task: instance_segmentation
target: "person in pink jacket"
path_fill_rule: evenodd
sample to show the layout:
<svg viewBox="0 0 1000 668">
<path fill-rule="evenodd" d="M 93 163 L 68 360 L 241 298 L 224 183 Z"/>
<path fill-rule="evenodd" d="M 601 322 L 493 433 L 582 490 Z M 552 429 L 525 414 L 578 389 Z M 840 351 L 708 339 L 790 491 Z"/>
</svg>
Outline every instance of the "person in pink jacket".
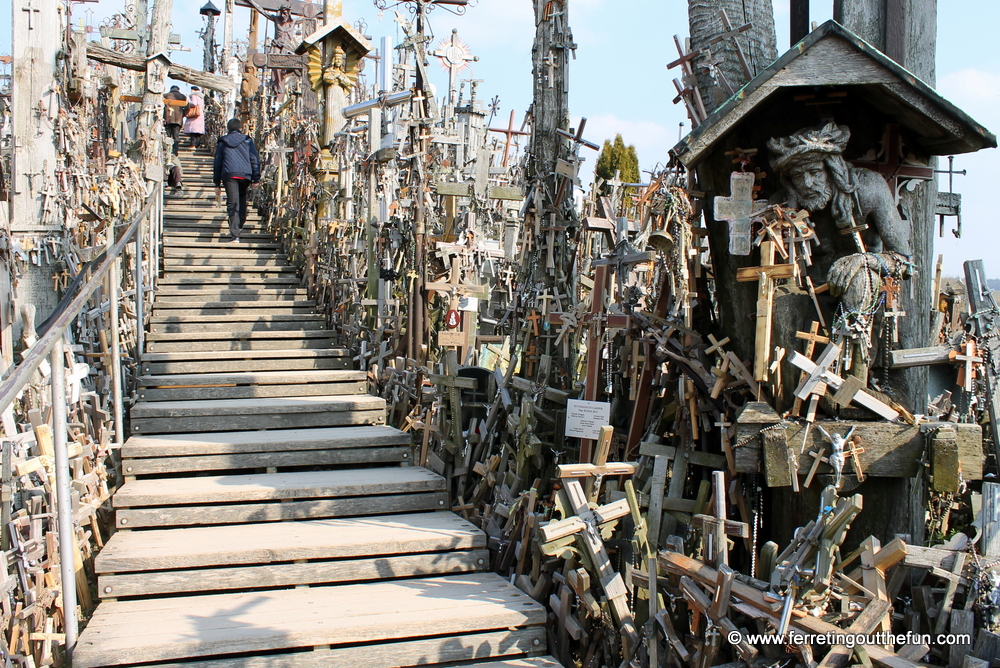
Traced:
<svg viewBox="0 0 1000 668">
<path fill-rule="evenodd" d="M 198 86 L 192 86 L 187 111 L 185 115 L 183 132 L 190 137 L 192 148 L 202 147 L 205 130 L 204 103 L 204 99 Z"/>
</svg>

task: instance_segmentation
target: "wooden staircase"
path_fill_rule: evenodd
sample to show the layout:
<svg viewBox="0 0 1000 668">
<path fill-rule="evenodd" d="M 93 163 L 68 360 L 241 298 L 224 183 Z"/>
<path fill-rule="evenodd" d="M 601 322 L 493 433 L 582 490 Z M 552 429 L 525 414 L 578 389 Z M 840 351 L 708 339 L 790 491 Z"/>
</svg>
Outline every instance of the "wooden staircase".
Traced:
<svg viewBox="0 0 1000 668">
<path fill-rule="evenodd" d="M 349 668 L 461 665 L 559 668 L 546 656 L 546 609 L 490 571 L 485 534 L 451 511 L 444 479 L 411 464 L 411 438 L 386 424 L 384 400 L 368 394 L 364 373 L 351 370 L 349 351 L 332 347 L 332 335 L 284 254 L 252 214 L 239 244 L 221 243 L 228 238 L 224 209 L 211 203 L 211 155 L 181 151 L 186 190 L 166 200 L 163 271 L 153 305 L 139 392 L 121 459 L 126 482 L 114 496 L 117 530 L 95 560 L 101 602 L 76 644 L 73 667 L 156 666 L 163 668 Z"/>
</svg>

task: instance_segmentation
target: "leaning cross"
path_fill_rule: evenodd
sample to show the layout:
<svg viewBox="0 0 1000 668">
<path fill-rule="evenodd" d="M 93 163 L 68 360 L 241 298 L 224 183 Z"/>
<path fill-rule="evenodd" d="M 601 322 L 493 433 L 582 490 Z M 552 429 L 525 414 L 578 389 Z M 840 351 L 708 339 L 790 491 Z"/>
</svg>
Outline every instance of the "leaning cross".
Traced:
<svg viewBox="0 0 1000 668">
<path fill-rule="evenodd" d="M 803 378 L 795 392 L 795 396 L 804 400 L 822 386 L 828 387 L 837 390 L 846 385 L 851 386 L 849 382 L 833 373 L 830 368 L 839 356 L 842 348 L 831 342 L 823 351 L 818 360 L 814 362 L 798 352 L 793 351 L 788 358 L 790 363 L 806 372 L 807 376 Z M 874 412 L 887 420 L 894 420 L 900 415 L 897 411 L 868 393 L 861 387 L 854 386 L 852 395 L 842 397 L 839 403 L 848 403 L 852 401 Z"/>
<path fill-rule="evenodd" d="M 729 222 L 729 231 L 730 235 L 729 252 L 733 255 L 749 256 L 751 249 L 751 216 L 767 206 L 766 200 L 753 200 L 753 187 L 755 180 L 755 174 L 746 172 L 733 172 L 730 177 L 731 189 L 731 197 L 718 196 L 714 197 L 714 215 L 716 220 Z"/>
<path fill-rule="evenodd" d="M 603 590 L 608 599 L 615 620 L 630 645 L 634 648 L 638 639 L 628 601 L 628 592 L 621 574 L 614 569 L 601 538 L 600 526 L 630 514 L 631 510 L 627 498 L 593 509 L 588 504 L 582 485 L 577 480 L 567 480 L 563 488 L 576 515 L 556 522 L 552 522 L 540 528 L 542 542 L 547 543 L 572 535 L 582 542 L 595 570 Z"/>
<path fill-rule="evenodd" d="M 805 348 L 804 355 L 811 360 L 815 350 L 816 343 L 830 343 L 830 338 L 818 334 L 819 328 L 819 322 L 812 321 L 809 332 L 796 331 L 796 338 L 807 341 Z M 796 397 L 791 413 L 794 416 L 798 416 L 800 412 L 803 399 Z M 800 382 L 806 378 L 808 374 L 801 372 Z"/>
</svg>

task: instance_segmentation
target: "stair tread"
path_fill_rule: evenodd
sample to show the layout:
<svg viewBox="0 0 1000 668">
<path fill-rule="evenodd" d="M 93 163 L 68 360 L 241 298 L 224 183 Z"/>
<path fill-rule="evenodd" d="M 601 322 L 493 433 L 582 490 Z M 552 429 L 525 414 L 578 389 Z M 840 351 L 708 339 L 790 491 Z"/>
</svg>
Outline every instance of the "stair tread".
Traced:
<svg viewBox="0 0 1000 668">
<path fill-rule="evenodd" d="M 149 387 L 180 385 L 184 386 L 215 385 L 285 384 L 306 383 L 345 382 L 367 379 L 367 373 L 363 371 L 349 370 L 302 370 L 300 371 L 269 371 L 225 373 L 221 372 L 162 375 L 146 375 L 139 378 L 140 385 Z"/>
<path fill-rule="evenodd" d="M 547 610 L 493 573 L 472 573 L 460 575 L 299 589 L 175 597 L 135 601 L 103 602 L 78 640 L 73 663 L 78 668 L 284 649 L 288 648 L 375 642 L 435 635 L 450 635 L 545 624 Z"/>
<path fill-rule="evenodd" d="M 453 512 L 436 512 L 356 518 L 347 518 L 215 527 L 192 527 L 116 533 L 97 556 L 95 564 L 97 573 L 107 573 L 279 562 L 308 559 L 328 559 L 478 548 L 486 546 L 486 537 L 479 529 Z"/>
<path fill-rule="evenodd" d="M 316 308 L 315 300 L 268 300 L 260 299 L 258 300 L 188 300 L 184 301 L 176 300 L 165 301 L 155 300 L 152 307 L 160 310 L 175 308 L 179 309 L 202 308 L 256 308 L 277 307 L 300 308 Z"/>
<path fill-rule="evenodd" d="M 139 402 L 133 406 L 131 413 L 133 419 L 156 417 L 169 417 L 226 416 L 252 414 L 347 411 L 368 411 L 385 409 L 385 399 L 371 395 L 332 395 L 227 399 Z"/>
<path fill-rule="evenodd" d="M 379 467 L 373 468 L 255 474 L 238 474 L 184 478 L 143 479 L 126 482 L 113 497 L 115 508 L 125 508 L 247 501 L 262 501 L 301 498 L 324 498 L 381 494 L 395 494 L 418 491 L 440 491 L 445 489 L 444 478 L 430 471 L 419 467 Z"/>
<path fill-rule="evenodd" d="M 149 333 L 146 337 L 146 342 L 163 342 L 197 340 L 203 340 L 222 341 L 241 338 L 256 339 L 331 338 L 337 333 L 333 330 L 316 329 L 318 330 L 294 330 L 256 331 L 250 330 L 222 332 L 208 332 L 204 331 L 188 333 Z"/>
<path fill-rule="evenodd" d="M 234 359 L 259 359 L 329 357 L 345 357 L 351 354 L 350 350 L 343 348 L 333 348 L 326 350 L 302 350 L 294 349 L 266 351 L 214 351 L 192 352 L 144 353 L 141 358 L 143 362 L 182 361 L 196 361 Z"/>
<path fill-rule="evenodd" d="M 353 446 L 373 447 L 391 445 L 409 445 L 411 439 L 408 434 L 392 427 L 384 426 L 349 426 L 306 429 L 292 429 L 265 431 L 243 431 L 197 434 L 130 436 L 122 447 L 122 458 L 199 456 L 217 454 L 236 454 L 252 452 L 278 452 L 309 449 L 330 449 Z"/>
</svg>

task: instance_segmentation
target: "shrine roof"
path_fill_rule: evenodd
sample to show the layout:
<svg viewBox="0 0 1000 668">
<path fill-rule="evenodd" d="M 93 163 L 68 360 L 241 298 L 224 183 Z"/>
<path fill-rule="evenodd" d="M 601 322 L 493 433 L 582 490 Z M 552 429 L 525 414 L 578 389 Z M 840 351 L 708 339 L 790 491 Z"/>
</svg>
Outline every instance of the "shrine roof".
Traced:
<svg viewBox="0 0 1000 668">
<path fill-rule="evenodd" d="M 699 164 L 719 142 L 738 126 L 751 113 L 766 105 L 774 95 L 791 88 L 811 88 L 823 86 L 851 87 L 864 99 L 913 133 L 921 147 L 931 155 L 950 155 L 997 147 L 997 137 L 915 75 L 837 22 L 830 20 L 816 29 L 760 73 L 713 112 L 671 151 L 688 167 Z"/>
<path fill-rule="evenodd" d="M 296 53 L 303 54 L 321 42 L 327 37 L 338 31 L 342 31 L 352 47 L 362 54 L 366 54 L 372 50 L 372 44 L 348 23 L 342 19 L 322 26 L 312 34 L 304 38 L 296 49 Z"/>
</svg>

